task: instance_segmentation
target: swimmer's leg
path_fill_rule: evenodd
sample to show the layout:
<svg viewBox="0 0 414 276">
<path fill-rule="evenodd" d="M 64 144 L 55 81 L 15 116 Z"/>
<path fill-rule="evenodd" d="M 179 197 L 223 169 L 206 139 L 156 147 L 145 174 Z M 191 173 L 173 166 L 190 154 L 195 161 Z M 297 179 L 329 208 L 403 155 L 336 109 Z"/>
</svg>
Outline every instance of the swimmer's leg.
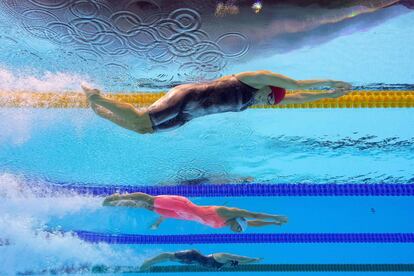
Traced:
<svg viewBox="0 0 414 276">
<path fill-rule="evenodd" d="M 283 225 L 283 222 L 278 221 L 274 221 L 256 220 L 250 220 L 246 223 L 251 227 L 259 227 L 271 225 L 275 225 L 279 226 Z"/>
<path fill-rule="evenodd" d="M 164 262 L 173 261 L 177 261 L 177 260 L 174 253 L 168 252 L 164 253 L 162 253 L 152 258 L 148 259 L 144 261 L 140 268 L 140 270 L 144 271 L 149 269 L 152 265 Z"/>
<path fill-rule="evenodd" d="M 95 89 L 88 88 L 82 85 L 82 87 L 85 93 L 88 98 L 89 102 L 96 104 L 105 108 L 124 119 L 134 119 L 138 116 L 142 115 L 140 111 L 136 110 L 131 104 L 124 103 L 106 98 L 101 95 L 99 90 Z"/>
<path fill-rule="evenodd" d="M 91 104 L 92 109 L 100 116 L 113 122 L 125 128 L 141 133 L 153 133 L 152 124 L 148 112 L 144 109 L 137 110 L 130 104 L 124 103 L 109 99 L 105 98 L 100 95 L 100 91 L 96 89 L 93 89 L 82 86 L 88 99 Z M 115 116 L 110 116 L 109 114 L 99 110 L 98 106 L 103 107 L 111 112 Z"/>
<path fill-rule="evenodd" d="M 225 263 L 236 262 L 239 264 L 245 264 L 249 263 L 258 262 L 262 260 L 261 258 L 255 258 L 244 256 L 226 253 L 215 253 L 213 254 L 212 254 L 215 260 L 221 263 Z"/>
<path fill-rule="evenodd" d="M 91 103 L 91 107 L 92 109 L 95 113 L 96 114 L 102 118 L 106 119 L 122 127 L 130 130 L 135 131 L 134 127 L 129 124 L 125 121 L 118 117 L 114 114 L 107 110 L 93 103 Z"/>
</svg>

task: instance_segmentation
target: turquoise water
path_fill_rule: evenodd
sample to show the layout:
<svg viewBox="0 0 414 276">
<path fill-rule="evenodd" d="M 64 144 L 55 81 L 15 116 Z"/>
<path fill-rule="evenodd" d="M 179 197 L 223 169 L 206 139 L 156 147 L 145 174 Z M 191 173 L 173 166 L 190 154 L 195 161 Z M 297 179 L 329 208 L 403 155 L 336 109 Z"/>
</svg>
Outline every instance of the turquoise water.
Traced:
<svg viewBox="0 0 414 276">
<path fill-rule="evenodd" d="M 84 230 L 109 233 L 151 234 L 228 233 L 228 229 L 212 229 L 192 222 L 168 220 L 154 233 L 148 226 L 156 217 L 148 211 L 101 207 L 102 198 L 68 194 L 36 196 L 27 189 L 26 184 L 43 181 L 89 183 L 100 185 L 118 184 L 129 185 L 171 185 L 188 182 L 233 183 L 248 182 L 269 183 L 401 183 L 414 183 L 414 120 L 412 109 L 352 109 L 250 110 L 240 113 L 219 114 L 197 119 L 174 131 L 153 135 L 139 135 L 122 129 L 95 116 L 91 110 L 63 109 L 0 108 L 0 239 L 9 238 L 10 245 L 0 247 L 0 275 L 14 275 L 18 272 L 43 270 L 81 264 L 140 265 L 143 260 L 161 252 L 196 248 L 204 253 L 225 252 L 264 258 L 263 263 L 414 263 L 413 244 L 246 244 L 182 245 L 123 245 L 89 244 L 69 235 L 51 234 L 47 230 Z M 414 12 L 400 5 L 382 10 L 347 18 L 339 22 L 315 26 L 311 31 L 303 30 L 281 36 L 276 40 L 253 40 L 247 55 L 234 59 L 216 61 L 225 67 L 211 75 L 232 73 L 245 70 L 268 69 L 299 78 L 338 78 L 363 86 L 378 83 L 405 85 L 413 83 Z M 145 56 L 105 56 L 103 48 L 98 48 L 100 56 L 81 55 L 70 45 L 57 45 L 55 33 L 47 40 L 39 34 L 33 36 L 34 30 L 48 20 L 33 20 L 35 14 L 30 14 L 32 29 L 14 13 L 10 13 L 4 3 L 40 4 L 48 1 L 32 0 L 19 2 L 4 1 L 0 6 L 0 90 L 13 94 L 23 90 L 46 91 L 65 91 L 78 90 L 80 81 L 90 81 L 106 90 L 114 91 L 162 90 L 179 77 L 167 75 L 170 64 L 148 65 Z M 289 215 L 289 223 L 280 228 L 272 227 L 260 229 L 262 233 L 414 232 L 412 217 L 414 203 L 411 197 L 306 197 L 268 197 L 264 198 L 192 198 L 196 204 L 224 205 Z M 162 88 L 143 85 L 145 78 L 158 78 Z M 228 27 L 223 25 L 219 28 L 205 24 L 211 34 Z M 332 18 L 332 10 L 324 10 L 326 18 Z M 260 231 L 248 229 L 247 234 Z M 174 64 L 185 63 L 180 58 Z"/>
<path fill-rule="evenodd" d="M 23 174 L 32 177 L 45 177 L 53 181 L 111 184 L 144 185 L 154 184 L 169 185 L 194 179 L 207 178 L 220 183 L 238 183 L 239 179 L 252 178 L 251 182 L 268 183 L 413 183 L 414 155 L 413 139 L 414 133 L 411 109 L 342 110 L 251 110 L 241 113 L 231 113 L 215 115 L 195 120 L 175 131 L 153 135 L 137 135 L 98 118 L 89 110 L 1 110 L 2 129 L 9 129 L 3 135 L 3 142 L 0 146 L 4 170 Z"/>
<path fill-rule="evenodd" d="M 2 186 L 1 194 L 7 196 L 0 204 L 3 214 L 1 218 L 1 231 L 17 244 L 1 248 L 3 265 L 11 271 L 37 270 L 74 264 L 85 263 L 113 265 L 138 265 L 145 258 L 161 252 L 195 248 L 207 253 L 219 251 L 263 257 L 266 263 L 413 263 L 413 246 L 409 244 L 308 244 L 240 245 L 236 244 L 218 245 L 90 245 L 72 237 L 58 235 L 46 238 L 41 229 L 82 230 L 111 233 L 150 234 L 226 233 L 228 229 L 212 229 L 196 223 L 168 220 L 155 232 L 148 227 L 157 217 L 145 210 L 129 210 L 125 208 L 101 208 L 102 198 L 65 196 L 37 198 L 23 189 L 27 181 L 55 181 L 136 185 L 154 184 L 167 185 L 200 178 L 215 181 L 237 182 L 238 178 L 254 177 L 254 182 L 274 183 L 412 183 L 414 166 L 412 141 L 413 133 L 411 111 L 407 109 L 350 110 L 250 110 L 243 113 L 227 114 L 199 119 L 176 131 L 152 136 L 140 136 L 98 119 L 88 110 L 1 110 L 3 135 L 1 146 L 2 174 L 0 178 Z M 289 215 L 289 223 L 280 228 L 272 227 L 260 229 L 264 233 L 372 232 L 414 232 L 414 225 L 410 219 L 414 205 L 411 197 L 371 197 L 367 198 L 331 197 L 322 198 L 273 197 L 269 198 L 191 198 L 198 204 L 216 204 Z M 258 230 L 249 229 L 248 234 Z"/>
</svg>

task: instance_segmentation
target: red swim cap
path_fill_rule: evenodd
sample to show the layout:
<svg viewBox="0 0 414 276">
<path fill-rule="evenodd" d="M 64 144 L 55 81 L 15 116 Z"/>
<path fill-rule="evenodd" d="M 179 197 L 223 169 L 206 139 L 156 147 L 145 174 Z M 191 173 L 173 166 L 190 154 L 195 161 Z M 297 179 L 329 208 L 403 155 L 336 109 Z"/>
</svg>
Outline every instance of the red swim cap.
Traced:
<svg viewBox="0 0 414 276">
<path fill-rule="evenodd" d="M 275 105 L 280 103 L 284 98 L 286 94 L 286 89 L 280 87 L 270 86 L 272 92 L 271 92 L 273 96 L 274 102 L 273 104 Z"/>
</svg>

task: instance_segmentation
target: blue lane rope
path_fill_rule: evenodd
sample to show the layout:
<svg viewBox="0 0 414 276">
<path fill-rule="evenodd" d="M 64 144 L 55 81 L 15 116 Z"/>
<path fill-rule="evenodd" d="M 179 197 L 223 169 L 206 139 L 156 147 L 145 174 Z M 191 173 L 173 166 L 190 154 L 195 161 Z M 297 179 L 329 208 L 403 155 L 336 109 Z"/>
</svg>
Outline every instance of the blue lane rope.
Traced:
<svg viewBox="0 0 414 276">
<path fill-rule="evenodd" d="M 228 234 L 198 234 L 176 235 L 150 235 L 128 234 L 120 234 L 98 233 L 86 231 L 73 231 L 72 233 L 84 241 L 92 243 L 127 244 L 202 244 L 245 243 L 414 243 L 414 233 L 280 233 L 276 234 L 270 233 Z"/>
<path fill-rule="evenodd" d="M 214 269 L 193 265 L 181 265 L 159 266 L 153 266 L 147 271 L 140 271 L 140 267 L 128 266 L 113 266 L 97 265 L 89 267 L 67 267 L 52 269 L 45 269 L 41 271 L 28 271 L 17 273 L 19 275 L 27 275 L 50 274 L 56 275 L 63 274 L 94 273 L 92 274 L 127 273 L 170 273 L 205 272 L 211 272 L 215 273 L 224 272 L 410 272 L 414 271 L 414 264 L 249 264 L 247 265 L 240 265 L 232 267 L 224 267 L 220 269 Z"/>
<path fill-rule="evenodd" d="M 60 183 L 56 184 L 45 184 L 49 191 L 56 192 L 69 191 L 77 193 L 98 196 L 106 196 L 115 193 L 126 193 L 141 192 L 153 195 L 160 195 L 164 194 L 175 195 L 180 195 L 190 197 L 228 197 L 251 196 L 414 196 L 414 184 L 233 184 L 211 185 L 211 184 L 191 186 L 105 186 L 82 184 L 75 184 Z M 41 184 L 34 184 L 33 185 L 38 186 Z"/>
</svg>

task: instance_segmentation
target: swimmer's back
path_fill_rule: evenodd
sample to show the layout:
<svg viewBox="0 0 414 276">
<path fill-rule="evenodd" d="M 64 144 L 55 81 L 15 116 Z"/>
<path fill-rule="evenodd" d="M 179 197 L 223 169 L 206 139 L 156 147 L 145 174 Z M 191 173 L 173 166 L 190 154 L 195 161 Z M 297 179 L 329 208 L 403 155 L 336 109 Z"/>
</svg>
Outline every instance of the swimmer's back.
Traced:
<svg viewBox="0 0 414 276">
<path fill-rule="evenodd" d="M 214 228 L 218 228 L 226 226 L 225 220 L 219 215 L 217 211 L 220 207 L 216 206 L 200 206 L 193 203 L 185 197 L 172 195 L 162 195 L 154 197 L 154 211 L 160 215 L 166 218 L 173 218 L 177 219 L 194 221 L 210 226 Z"/>
<path fill-rule="evenodd" d="M 211 114 L 226 112 L 233 112 L 242 111 L 253 104 L 254 95 L 257 90 L 240 81 L 234 76 L 229 76 L 213 81 L 195 84 L 186 84 L 177 86 L 172 89 L 161 99 L 149 107 L 149 113 L 153 126 L 154 130 L 161 130 L 182 125 L 183 124 L 194 118 Z"/>
<path fill-rule="evenodd" d="M 186 264 L 195 264 L 203 266 L 208 268 L 219 269 L 225 265 L 221 263 L 216 260 L 215 259 L 213 255 L 206 256 L 202 255 L 199 251 L 195 250 L 182 250 L 184 251 L 179 251 L 174 253 L 174 257 L 180 262 Z"/>
</svg>

